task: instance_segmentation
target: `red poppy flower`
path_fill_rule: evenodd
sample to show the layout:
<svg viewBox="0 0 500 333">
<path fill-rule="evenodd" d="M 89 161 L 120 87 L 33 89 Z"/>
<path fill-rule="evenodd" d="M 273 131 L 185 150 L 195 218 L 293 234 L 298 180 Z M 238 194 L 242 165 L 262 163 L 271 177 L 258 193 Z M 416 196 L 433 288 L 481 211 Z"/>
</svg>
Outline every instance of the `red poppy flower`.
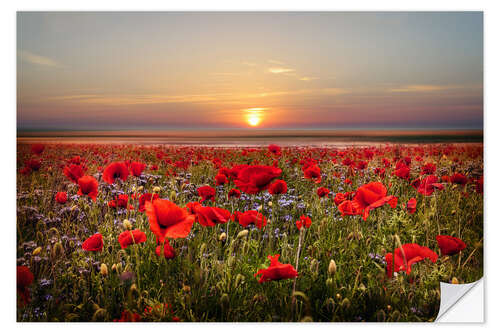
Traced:
<svg viewBox="0 0 500 333">
<path fill-rule="evenodd" d="M 453 255 L 458 253 L 466 248 L 466 244 L 460 239 L 452 236 L 444 235 L 437 235 L 436 238 L 439 247 L 441 251 L 442 255 Z"/>
<path fill-rule="evenodd" d="M 436 165 L 432 163 L 426 163 L 422 168 L 421 174 L 425 174 L 430 175 L 434 174 L 436 170 Z"/>
<path fill-rule="evenodd" d="M 155 200 L 159 198 L 159 195 L 155 193 L 156 194 L 147 193 L 145 193 L 139 197 L 139 210 L 140 212 L 144 212 L 145 210 L 145 203 L 149 201 L 150 202 Z"/>
<path fill-rule="evenodd" d="M 69 166 L 64 167 L 63 172 L 68 179 L 74 183 L 78 183 L 79 179 L 84 176 L 84 171 L 81 165 L 74 164 L 70 164 Z"/>
<path fill-rule="evenodd" d="M 144 163 L 136 162 L 132 162 L 130 165 L 130 170 L 132 171 L 132 175 L 136 177 L 139 177 L 142 173 L 146 166 Z"/>
<path fill-rule="evenodd" d="M 33 154 L 40 155 L 44 151 L 45 147 L 43 144 L 33 144 L 31 147 L 31 151 Z"/>
<path fill-rule="evenodd" d="M 278 180 L 280 179 L 276 180 L 269 186 L 269 193 L 273 195 L 278 194 L 283 194 L 287 192 L 287 183 L 283 180 Z"/>
<path fill-rule="evenodd" d="M 271 263 L 267 269 L 261 269 L 253 276 L 258 277 L 256 276 L 261 275 L 259 283 L 267 282 L 268 281 L 285 279 L 294 278 L 298 276 L 297 272 L 293 266 L 289 264 L 283 264 L 279 262 L 280 253 L 273 256 L 271 255 L 267 256 Z"/>
<path fill-rule="evenodd" d="M 436 175 L 431 175 L 426 177 L 419 183 L 417 190 L 420 193 L 426 196 L 432 195 L 435 189 L 441 190 L 445 187 L 442 184 L 438 183 L 439 179 Z"/>
<path fill-rule="evenodd" d="M 216 186 L 223 185 L 226 183 L 227 183 L 227 177 L 223 174 L 218 173 L 215 177 Z"/>
<path fill-rule="evenodd" d="M 28 287 L 31 285 L 34 279 L 34 276 L 28 267 L 24 266 L 17 266 L 17 292 L 19 293 L 21 306 L 27 305 L 30 301 L 30 295 Z"/>
<path fill-rule="evenodd" d="M 346 178 L 344 182 L 346 184 L 352 184 L 352 181 L 348 178 Z"/>
<path fill-rule="evenodd" d="M 406 274 L 410 274 L 411 270 L 411 266 L 416 263 L 425 259 L 429 259 L 434 263 L 438 260 L 438 255 L 427 247 L 418 245 L 418 244 L 411 243 L 409 244 L 403 244 L 402 247 L 403 251 L 401 251 L 401 248 L 397 248 L 394 252 L 394 254 L 390 253 L 387 253 L 385 259 L 387 264 L 386 269 L 387 277 L 390 278 L 392 277 L 394 272 L 406 271 Z M 394 270 L 393 267 L 393 260 L 394 262 Z M 404 264 L 406 259 L 406 265 Z"/>
<path fill-rule="evenodd" d="M 145 233 L 138 229 L 136 229 L 131 231 L 127 230 L 123 232 L 118 236 L 118 240 L 120 244 L 122 249 L 126 249 L 129 245 L 141 243 L 146 241 L 147 237 Z"/>
<path fill-rule="evenodd" d="M 67 202 L 67 193 L 65 192 L 57 192 L 55 196 L 55 200 L 60 204 L 63 204 Z"/>
<path fill-rule="evenodd" d="M 394 196 L 387 196 L 387 189 L 382 183 L 378 182 L 371 182 L 360 187 L 356 192 L 355 196 L 353 200 L 353 205 L 356 206 L 356 210 L 363 212 L 363 220 L 366 220 L 369 215 L 370 210 L 380 207 L 387 203 L 392 207 L 390 208 L 395 208 L 397 204 L 397 198 Z"/>
<path fill-rule="evenodd" d="M 231 217 L 231 213 L 227 210 L 221 208 L 215 207 L 206 207 L 200 206 L 196 208 L 196 213 L 198 221 L 201 225 L 213 227 L 217 224 L 223 224 L 228 222 Z"/>
<path fill-rule="evenodd" d="M 129 171 L 126 164 L 122 162 L 113 162 L 106 167 L 103 172 L 103 180 L 110 184 L 114 183 L 114 182 L 116 178 L 120 178 L 122 181 L 126 181 L 128 177 L 129 173 Z"/>
<path fill-rule="evenodd" d="M 353 201 L 349 200 L 345 200 L 339 204 L 337 208 L 338 208 L 342 215 L 342 217 L 346 215 L 353 216 L 351 215 L 356 215 L 360 214 L 360 211 L 356 208 L 358 207 L 353 204 Z"/>
<path fill-rule="evenodd" d="M 108 202 L 108 206 L 114 208 L 118 208 L 116 207 L 123 208 L 127 208 L 127 205 L 128 207 L 128 209 L 132 210 L 134 209 L 132 205 L 129 205 L 128 204 L 129 199 L 128 195 L 124 194 L 122 194 L 118 196 L 117 199 Z"/>
<path fill-rule="evenodd" d="M 327 188 L 321 187 L 317 189 L 317 195 L 321 198 L 329 195 L 330 191 Z"/>
<path fill-rule="evenodd" d="M 26 167 L 30 168 L 31 170 L 36 171 L 40 169 L 41 167 L 41 162 L 40 160 L 30 159 L 25 162 Z"/>
<path fill-rule="evenodd" d="M 164 240 L 163 249 L 163 257 L 165 257 L 167 259 L 171 259 L 175 258 L 176 254 L 175 250 L 170 244 L 167 238 Z M 158 245 L 155 250 L 156 255 L 160 257 L 162 256 L 162 245 Z"/>
<path fill-rule="evenodd" d="M 407 203 L 407 210 L 409 214 L 414 214 L 416 210 L 417 200 L 415 198 L 411 198 Z"/>
<path fill-rule="evenodd" d="M 209 186 L 202 186 L 197 189 L 199 195 L 202 199 L 201 202 L 203 202 L 206 200 L 210 200 L 215 201 L 215 189 Z"/>
<path fill-rule="evenodd" d="M 189 213 L 192 214 L 196 214 L 198 208 L 203 207 L 199 202 L 190 202 L 186 204 L 186 208 Z"/>
<path fill-rule="evenodd" d="M 82 249 L 86 251 L 101 251 L 103 247 L 103 239 L 101 234 L 97 233 L 85 240 L 82 245 Z"/>
<path fill-rule="evenodd" d="M 394 174 L 398 177 L 404 179 L 409 179 L 410 175 L 410 170 L 407 166 L 403 164 L 404 165 L 402 165 L 394 171 Z"/>
<path fill-rule="evenodd" d="M 95 202 L 98 194 L 98 182 L 94 177 L 90 176 L 84 176 L 80 178 L 79 178 L 78 182 L 79 188 L 78 195 L 88 195 Z"/>
<path fill-rule="evenodd" d="M 346 200 L 346 196 L 342 193 L 341 194 L 340 192 L 336 194 L 334 199 L 334 203 L 338 206 L 343 202 Z"/>
<path fill-rule="evenodd" d="M 321 181 L 321 171 L 318 165 L 314 164 L 305 169 L 304 172 L 304 177 L 307 179 L 313 179 L 315 183 L 320 183 Z"/>
<path fill-rule="evenodd" d="M 241 194 L 241 192 L 237 189 L 231 189 L 228 193 L 228 199 L 235 198 L 240 198 Z"/>
<path fill-rule="evenodd" d="M 151 202 L 147 201 L 145 204 L 146 212 L 149 222 L 151 231 L 155 234 L 160 242 L 163 242 L 166 237 L 171 238 L 185 238 L 190 232 L 196 216 L 190 214 L 184 209 L 167 200 L 158 199 Z"/>
<path fill-rule="evenodd" d="M 296 221 L 296 225 L 299 230 L 303 227 L 308 228 L 311 226 L 312 222 L 310 218 L 306 216 L 302 215 L 300 218 L 300 220 Z"/>
<path fill-rule="evenodd" d="M 279 155 L 281 152 L 281 147 L 275 144 L 270 144 L 268 147 L 269 152 L 274 153 L 272 154 Z"/>
<path fill-rule="evenodd" d="M 458 173 L 456 173 L 451 176 L 450 181 L 455 184 L 466 185 L 468 181 L 467 177 L 462 174 Z"/>
<path fill-rule="evenodd" d="M 236 186 L 241 190 L 247 193 L 251 194 L 255 194 L 261 191 L 268 189 L 272 180 L 273 180 L 281 175 L 282 171 L 281 169 L 270 166 L 254 165 L 256 166 L 247 166 L 241 169 L 238 173 L 238 177 L 235 181 Z"/>
<path fill-rule="evenodd" d="M 141 317 L 139 314 L 131 312 L 127 310 L 124 310 L 121 314 L 121 315 L 120 319 L 114 319 L 113 322 L 139 322 L 141 321 Z"/>
<path fill-rule="evenodd" d="M 250 224 L 254 224 L 256 227 L 260 229 L 267 224 L 267 219 L 262 214 L 255 210 L 251 210 L 243 213 L 237 212 L 233 215 L 240 225 L 245 228 Z"/>
</svg>

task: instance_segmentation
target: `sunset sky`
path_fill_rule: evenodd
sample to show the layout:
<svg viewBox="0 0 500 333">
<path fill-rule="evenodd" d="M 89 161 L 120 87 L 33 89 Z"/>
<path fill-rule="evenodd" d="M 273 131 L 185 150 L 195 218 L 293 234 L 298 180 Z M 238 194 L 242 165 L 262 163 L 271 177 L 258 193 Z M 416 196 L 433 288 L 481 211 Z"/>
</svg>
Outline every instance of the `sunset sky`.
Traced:
<svg viewBox="0 0 500 333">
<path fill-rule="evenodd" d="M 164 13 L 81 13 L 22 13 L 17 15 L 17 130 L 118 130 L 122 129 L 157 130 L 176 128 L 297 128 L 314 129 L 379 128 L 452 128 L 479 129 L 483 127 L 483 13 L 344 13 L 338 12 L 304 13 L 271 12 L 251 13 L 180 12 Z"/>
</svg>

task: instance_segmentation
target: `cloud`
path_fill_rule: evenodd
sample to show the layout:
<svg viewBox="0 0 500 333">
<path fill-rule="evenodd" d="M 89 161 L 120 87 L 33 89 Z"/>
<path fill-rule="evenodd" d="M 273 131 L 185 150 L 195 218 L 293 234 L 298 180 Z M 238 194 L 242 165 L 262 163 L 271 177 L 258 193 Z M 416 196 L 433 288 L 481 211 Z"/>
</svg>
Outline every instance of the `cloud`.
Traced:
<svg viewBox="0 0 500 333">
<path fill-rule="evenodd" d="M 309 95 L 314 96 L 333 96 L 350 93 L 350 91 L 338 88 L 324 88 L 322 89 L 309 89 L 282 91 L 273 91 L 257 93 L 240 93 L 236 94 L 228 93 L 197 94 L 187 95 L 172 95 L 150 94 L 87 94 L 71 95 L 53 96 L 45 99 L 49 101 L 69 102 L 81 104 L 109 106 L 126 105 L 170 104 L 173 103 L 183 103 L 228 104 L 235 104 L 248 103 L 254 99 L 258 99 L 282 96 L 305 96 Z"/>
<path fill-rule="evenodd" d="M 429 85 L 408 85 L 400 87 L 396 88 L 392 88 L 388 90 L 391 92 L 430 92 L 446 90 L 458 88 L 455 86 L 451 86 Z"/>
<path fill-rule="evenodd" d="M 270 73 L 277 74 L 290 73 L 295 71 L 294 69 L 281 67 L 271 67 L 273 68 L 269 68 L 268 70 Z"/>
<path fill-rule="evenodd" d="M 304 81 L 310 81 L 318 79 L 317 77 L 306 77 L 308 76 L 299 78 L 299 80 Z"/>
<path fill-rule="evenodd" d="M 33 64 L 42 66 L 59 68 L 63 67 L 65 66 L 63 66 L 57 62 L 47 57 L 42 56 L 31 53 L 27 51 L 22 50 L 19 54 L 21 57 L 23 61 Z"/>
<path fill-rule="evenodd" d="M 271 59 L 267 61 L 270 63 L 280 65 L 284 65 L 284 62 L 282 62 L 277 60 L 273 60 Z"/>
</svg>

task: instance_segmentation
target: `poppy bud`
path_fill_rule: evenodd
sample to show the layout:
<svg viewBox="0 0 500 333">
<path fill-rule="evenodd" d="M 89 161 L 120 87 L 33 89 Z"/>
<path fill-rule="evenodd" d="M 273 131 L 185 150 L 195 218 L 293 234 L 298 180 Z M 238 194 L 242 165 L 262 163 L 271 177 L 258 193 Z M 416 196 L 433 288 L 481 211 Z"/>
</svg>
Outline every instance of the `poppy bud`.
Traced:
<svg viewBox="0 0 500 333">
<path fill-rule="evenodd" d="M 349 298 L 344 298 L 342 301 L 341 306 L 346 309 L 348 309 L 349 308 L 351 304 Z"/>
<path fill-rule="evenodd" d="M 108 274 L 108 269 L 106 264 L 104 263 L 102 263 L 100 269 L 100 274 L 103 276 L 107 276 Z"/>
<path fill-rule="evenodd" d="M 249 232 L 246 228 L 245 230 L 240 231 L 237 236 L 237 239 L 239 239 L 247 236 Z"/>
<path fill-rule="evenodd" d="M 221 300 L 221 304 L 223 308 L 227 309 L 229 305 L 229 297 L 227 293 L 224 293 L 221 297 L 220 302 Z"/>
<path fill-rule="evenodd" d="M 203 257 L 203 255 L 205 251 L 207 246 L 206 243 L 202 243 L 201 247 L 200 245 L 200 249 L 199 256 L 202 257 Z"/>
<path fill-rule="evenodd" d="M 387 305 L 387 310 L 390 312 L 392 308 L 391 305 Z"/>
<path fill-rule="evenodd" d="M 136 190 L 137 190 L 135 186 L 133 186 L 131 190 L 133 191 L 131 192 L 136 192 Z"/>
<path fill-rule="evenodd" d="M 132 226 L 131 222 L 127 219 L 123 220 L 123 225 L 126 230 L 132 230 Z"/>
<path fill-rule="evenodd" d="M 263 206 L 261 205 L 257 207 L 257 211 L 260 211 L 258 212 L 262 211 Z"/>
<path fill-rule="evenodd" d="M 335 261 L 332 259 L 329 264 L 328 269 L 328 273 L 332 276 L 334 276 L 336 272 L 337 268 Z"/>
<path fill-rule="evenodd" d="M 452 284 L 459 284 L 459 280 L 455 277 L 453 277 L 451 281 Z"/>
<path fill-rule="evenodd" d="M 244 282 L 244 276 L 242 274 L 238 274 L 236 277 L 234 285 L 235 289 L 239 287 L 240 284 Z"/>
<path fill-rule="evenodd" d="M 219 241 L 223 242 L 227 239 L 227 235 L 224 231 L 221 235 L 220 233 L 219 240 Z"/>
<path fill-rule="evenodd" d="M 156 193 L 161 191 L 161 188 L 157 186 L 156 185 L 153 189 L 153 193 L 154 191 Z"/>
<path fill-rule="evenodd" d="M 139 192 L 143 190 L 145 188 L 143 186 L 139 186 L 137 189 L 138 192 L 139 190 Z"/>
<path fill-rule="evenodd" d="M 175 190 L 172 190 L 170 194 L 170 199 L 172 202 L 176 200 L 177 196 L 177 194 Z"/>
<path fill-rule="evenodd" d="M 64 250 L 62 245 L 59 241 L 58 243 L 56 243 L 52 249 L 52 255 L 53 259 L 59 258 L 60 257 L 64 255 Z"/>
<path fill-rule="evenodd" d="M 42 250 L 42 247 L 37 247 L 32 253 L 33 256 L 36 256 L 40 254 Z"/>
<path fill-rule="evenodd" d="M 104 321 L 106 320 L 107 312 L 106 310 L 102 308 L 98 308 L 95 312 L 92 318 L 92 321 Z"/>
<path fill-rule="evenodd" d="M 272 207 L 273 204 L 272 201 L 269 201 L 268 204 L 269 207 Z"/>
<path fill-rule="evenodd" d="M 183 291 L 187 293 L 191 291 L 190 286 L 188 285 L 183 285 Z"/>
<path fill-rule="evenodd" d="M 130 292 L 133 296 L 133 294 L 137 294 L 137 295 L 139 294 L 138 289 L 135 283 L 131 285 L 130 290 Z"/>
<path fill-rule="evenodd" d="M 377 321 L 380 322 L 385 322 L 386 318 L 386 314 L 385 313 L 382 309 L 377 312 Z"/>
<path fill-rule="evenodd" d="M 342 297 L 338 292 L 335 297 L 336 297 L 339 301 Z"/>
<path fill-rule="evenodd" d="M 117 272 L 116 264 L 113 264 L 111 268 L 112 272 Z"/>
<path fill-rule="evenodd" d="M 333 298 L 328 298 L 326 302 L 327 309 L 332 312 L 335 308 L 335 302 Z"/>
<path fill-rule="evenodd" d="M 391 321 L 395 322 L 400 321 L 401 313 L 397 310 L 396 310 L 392 313 L 391 317 Z"/>
</svg>

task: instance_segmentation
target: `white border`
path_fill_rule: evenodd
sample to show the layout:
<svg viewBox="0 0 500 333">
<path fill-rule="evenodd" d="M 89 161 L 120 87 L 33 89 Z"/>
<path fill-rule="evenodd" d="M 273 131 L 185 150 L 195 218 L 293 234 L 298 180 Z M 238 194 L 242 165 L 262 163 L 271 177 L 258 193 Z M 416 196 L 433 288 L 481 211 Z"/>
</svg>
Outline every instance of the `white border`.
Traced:
<svg viewBox="0 0 500 333">
<path fill-rule="evenodd" d="M 438 1 L 420 0 L 409 3 L 400 1 L 347 1 L 337 2 L 308 0 L 304 1 L 290 0 L 272 2 L 268 0 L 238 1 L 153 1 L 145 0 L 137 1 L 123 0 L 112 3 L 97 0 L 75 1 L 27 1 L 4 2 L 0 15 L 0 39 L 4 47 L 0 53 L 1 63 L 2 120 L 1 124 L 3 161 L 0 165 L 2 178 L 1 200 L 3 212 L 7 212 L 1 221 L 3 225 L 1 242 L 3 262 L 7 269 L 1 276 L 1 285 L 4 289 L 1 309 L 2 323 L 5 329 L 17 329 L 29 331 L 44 329 L 55 331 L 71 330 L 86 331 L 90 328 L 107 330 L 136 331 L 140 326 L 128 325 L 109 325 L 88 326 L 92 324 L 15 324 L 15 308 L 13 307 L 15 294 L 15 270 L 13 260 L 15 256 L 15 184 L 16 116 L 16 55 L 16 11 L 38 10 L 51 11 L 73 10 L 102 11 L 122 11 L 217 10 L 257 10 L 261 11 L 274 10 L 289 11 L 293 10 L 310 11 L 324 10 L 343 11 L 484 11 L 484 36 L 485 54 L 484 58 L 485 78 L 484 92 L 485 104 L 484 128 L 485 132 L 485 244 L 486 248 L 485 263 L 486 304 L 485 325 L 415 324 L 396 324 L 386 325 L 364 324 L 314 324 L 314 329 L 329 331 L 340 329 L 368 329 L 383 332 L 390 330 L 408 331 L 441 330 L 468 331 L 497 326 L 499 322 L 496 308 L 492 301 L 498 300 L 500 282 L 498 274 L 499 268 L 496 257 L 499 252 L 499 214 L 494 208 L 500 198 L 498 191 L 499 185 L 497 174 L 499 169 L 497 147 L 500 105 L 498 101 L 500 82 L 499 60 L 500 56 L 498 38 L 500 30 L 500 14 L 498 10 L 498 1 Z M 181 324 L 182 327 L 160 326 L 147 324 L 146 330 L 167 329 L 183 330 L 190 328 L 216 332 L 235 329 L 251 332 L 275 330 L 279 327 L 275 324 L 240 324 L 236 327 L 232 324 Z M 311 328 L 300 325 L 286 325 L 286 330 L 299 331 Z"/>
</svg>

